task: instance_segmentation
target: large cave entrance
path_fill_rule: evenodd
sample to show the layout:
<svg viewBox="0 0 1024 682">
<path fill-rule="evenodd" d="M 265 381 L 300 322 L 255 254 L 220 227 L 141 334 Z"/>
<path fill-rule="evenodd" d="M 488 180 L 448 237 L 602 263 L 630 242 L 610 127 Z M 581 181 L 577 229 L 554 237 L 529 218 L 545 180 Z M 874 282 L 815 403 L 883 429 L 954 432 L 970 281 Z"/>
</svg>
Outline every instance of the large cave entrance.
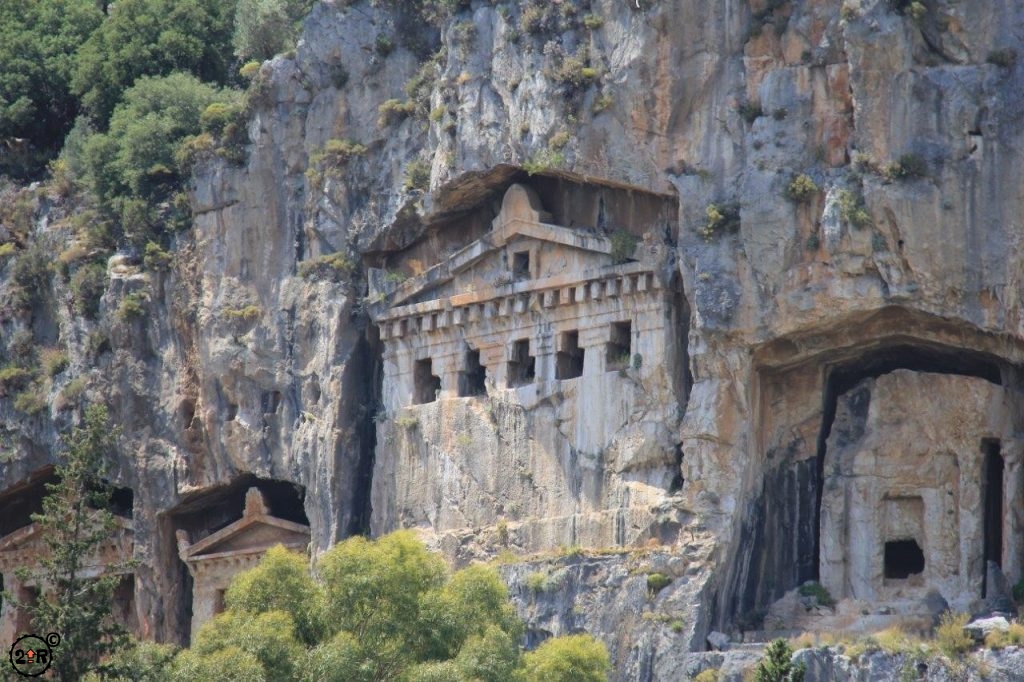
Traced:
<svg viewBox="0 0 1024 682">
<path fill-rule="evenodd" d="M 737 554 L 719 599 L 718 627 L 740 624 L 741 629 L 759 629 L 768 606 L 793 588 L 822 578 L 822 506 L 828 442 L 843 437 L 856 438 L 861 418 L 849 418 L 849 414 L 869 412 L 871 398 L 868 392 L 858 396 L 858 384 L 902 370 L 917 373 L 971 377 L 996 387 L 1019 384 L 1017 367 L 989 348 L 1007 351 L 1002 342 L 978 335 L 976 348 L 966 348 L 944 340 L 966 341 L 963 329 L 942 327 L 921 315 L 888 308 L 859 325 L 854 331 L 829 337 L 820 335 L 777 342 L 757 360 L 768 360 L 758 371 L 760 413 L 758 443 L 765 460 L 758 490 L 744 510 Z M 890 528 L 864 561 L 877 562 L 878 575 L 906 575 L 890 579 L 896 584 L 910 584 L 942 566 L 934 566 L 929 553 L 946 551 L 936 540 L 913 531 L 907 516 L 901 516 L 898 499 L 915 494 L 914 490 L 895 490 L 887 493 L 895 507 Z M 985 559 L 1007 554 L 999 520 L 1006 503 L 995 491 L 985 496 Z M 983 480 L 986 491 L 1012 490 L 1013 483 L 1004 481 L 998 458 L 987 444 Z M 837 421 L 837 403 L 845 395 L 845 416 Z M 935 400 L 935 396 L 923 395 L 917 401 Z M 917 327 L 924 330 L 920 338 L 912 335 Z M 977 454 L 980 441 L 974 441 L 973 450 Z"/>
</svg>

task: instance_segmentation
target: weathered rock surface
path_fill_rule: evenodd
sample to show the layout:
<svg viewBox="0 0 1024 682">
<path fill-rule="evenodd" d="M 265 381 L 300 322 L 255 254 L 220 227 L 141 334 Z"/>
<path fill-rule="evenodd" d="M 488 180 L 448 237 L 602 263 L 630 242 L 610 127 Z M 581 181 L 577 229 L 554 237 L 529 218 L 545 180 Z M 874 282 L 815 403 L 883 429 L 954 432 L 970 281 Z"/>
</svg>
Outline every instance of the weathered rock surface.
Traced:
<svg viewBox="0 0 1024 682">
<path fill-rule="evenodd" d="M 989 56 L 1021 44 L 1024 10 L 1016 3 L 926 2 L 919 18 L 889 0 L 714 3 L 605 0 L 545 4 L 537 30 L 522 25 L 523 2 L 497 6 L 477 0 L 439 31 L 420 25 L 417 44 L 447 48 L 427 77 L 418 113 L 378 128 L 378 105 L 403 93 L 423 60 L 403 43 L 386 58 L 374 49 L 376 35 L 411 36 L 410 14 L 361 2 L 320 2 L 307 19 L 296 54 L 263 64 L 269 91 L 249 126 L 249 156 L 241 167 L 215 161 L 199 168 L 190 186 L 196 227 L 176 237 L 171 270 L 145 273 L 132 259 L 112 261 L 99 322 L 75 316 L 60 276 L 48 301 L 25 314 L 6 306 L 0 320 L 5 349 L 16 331 L 30 329 L 35 344 L 69 346 L 70 370 L 46 384 L 51 407 L 35 417 L 14 409 L 10 395 L 0 400 L 0 484 L 9 489 L 53 462 L 60 433 L 74 418 L 57 400 L 74 375 L 91 378 L 85 397 L 105 400 L 122 429 L 115 481 L 134 491 L 137 604 L 149 635 L 172 640 L 187 632 L 188 584 L 173 541 L 177 526 L 230 522 L 231 504 L 213 501 L 246 475 L 298 485 L 293 503 L 310 523 L 314 552 L 372 525 L 415 525 L 459 560 L 491 554 L 501 543 L 498 522 L 519 505 L 506 529 L 514 546 L 554 549 L 571 535 L 545 530 L 550 516 L 581 517 L 580 541 L 615 544 L 653 539 L 669 562 L 697 542 L 703 555 L 653 601 L 673 600 L 671 626 L 640 620 L 647 586 L 604 559 L 567 571 L 569 591 L 547 591 L 536 628 L 557 633 L 586 627 L 610 644 L 621 680 L 681 679 L 713 628 L 733 636 L 759 628 L 768 604 L 816 577 L 829 554 L 820 534 L 829 442 L 873 436 L 856 418 L 849 391 L 867 378 L 882 388 L 896 370 L 948 375 L 943 391 L 930 379 L 911 397 L 891 394 L 904 424 L 874 423 L 909 437 L 953 414 L 962 392 L 981 410 L 980 381 L 999 384 L 1016 415 L 1023 347 L 1022 287 L 1024 68 Z M 685 332 L 689 394 L 683 414 L 674 414 L 677 391 L 654 391 L 650 414 L 664 430 L 643 436 L 659 445 L 629 454 L 656 463 L 657 480 L 603 488 L 587 509 L 574 509 L 557 486 L 583 485 L 590 462 L 568 459 L 555 443 L 556 406 L 489 400 L 491 416 L 471 406 L 425 408 L 417 430 L 375 425 L 381 396 L 378 335 L 364 310 L 369 268 L 414 270 L 413 257 L 390 263 L 389 254 L 422 250 L 424 263 L 474 239 L 473 215 L 493 217 L 497 200 L 512 182 L 524 182 L 555 199 L 552 213 L 573 214 L 571 183 L 619 188 L 627 195 L 676 195 L 679 214 L 666 225 L 591 225 L 652 230 L 670 252 L 666 268 L 680 279 L 688 320 Z M 963 525 L 981 508 L 975 478 L 965 476 L 957 507 L 964 529 L 934 539 L 960 548 L 963 576 L 984 573 L 975 533 Z M 390 436 L 401 446 L 394 465 L 425 484 L 395 490 L 370 507 L 371 473 Z M 609 532 L 634 502 L 671 522 L 672 534 Z M 368 151 L 335 168 L 311 167 L 311 157 L 333 138 L 361 142 Z M 355 267 L 337 279 L 299 276 L 299 262 L 341 251 Z M 49 199 L 37 210 L 39 236 L 62 251 L 69 229 Z M 121 321 L 114 311 L 130 291 L 149 295 L 145 318 Z M 610 382 L 590 389 L 584 403 L 595 407 L 636 389 Z M 529 481 L 541 451 L 551 455 L 544 503 Z M 794 202 L 786 191 L 797 174 L 806 174 L 820 190 Z M 410 181 L 416 160 L 431 168 L 425 189 Z M 731 215 L 739 219 L 708 227 L 711 204 Z M 1002 566 L 1010 585 L 1022 577 L 1018 558 Z M 681 444 L 682 463 L 665 458 L 666 446 Z M 985 656 L 1024 664 L 1012 649 Z M 538 604 L 514 587 L 523 611 Z M 961 445 L 978 453 L 977 428 Z M 589 29 L 581 21 L 588 12 L 603 20 Z M 1007 459 L 1004 483 L 1020 474 Z M 847 674 L 829 658 L 829 675 Z M 0 262 L 5 293 L 10 266 Z"/>
</svg>

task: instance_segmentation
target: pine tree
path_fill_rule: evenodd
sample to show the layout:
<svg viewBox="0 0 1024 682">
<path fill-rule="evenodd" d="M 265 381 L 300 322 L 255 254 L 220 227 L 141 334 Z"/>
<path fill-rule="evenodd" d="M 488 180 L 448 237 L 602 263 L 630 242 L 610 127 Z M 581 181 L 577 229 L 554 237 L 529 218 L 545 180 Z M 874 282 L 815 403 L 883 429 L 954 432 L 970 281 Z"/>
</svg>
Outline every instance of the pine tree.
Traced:
<svg viewBox="0 0 1024 682">
<path fill-rule="evenodd" d="M 793 652 L 786 640 L 777 638 L 766 647 L 765 656 L 758 665 L 755 671 L 755 682 L 803 682 L 806 670 L 804 663 L 795 666 L 791 661 Z"/>
<path fill-rule="evenodd" d="M 48 485 L 42 513 L 33 515 L 45 548 L 36 570 L 22 569 L 20 579 L 33 579 L 44 588 L 42 596 L 33 605 L 26 605 L 37 633 L 59 633 L 62 642 L 54 649 L 52 668 L 58 680 L 79 681 L 89 672 L 105 672 L 107 655 L 123 650 L 129 641 L 126 629 L 112 620 L 113 594 L 120 580 L 119 572 L 131 567 L 127 565 L 108 566 L 100 577 L 84 575 L 102 543 L 110 538 L 117 528 L 114 517 L 108 509 L 111 491 L 102 478 L 115 434 L 110 430 L 106 407 L 94 405 L 85 410 L 83 426 L 73 429 L 67 440 L 64 460 L 56 468 L 58 481 Z"/>
</svg>

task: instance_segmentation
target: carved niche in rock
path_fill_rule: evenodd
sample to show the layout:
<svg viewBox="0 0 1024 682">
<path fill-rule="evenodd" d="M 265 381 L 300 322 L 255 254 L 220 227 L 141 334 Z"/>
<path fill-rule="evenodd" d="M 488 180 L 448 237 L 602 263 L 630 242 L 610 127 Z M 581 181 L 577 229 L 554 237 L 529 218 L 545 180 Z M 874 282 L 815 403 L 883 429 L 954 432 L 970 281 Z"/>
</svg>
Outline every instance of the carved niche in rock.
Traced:
<svg viewBox="0 0 1024 682">
<path fill-rule="evenodd" d="M 876 602 L 921 602 L 931 590 L 937 590 L 956 610 L 966 610 L 983 595 L 986 560 L 995 561 L 1012 582 L 1020 578 L 1022 545 L 1020 442 L 1014 438 L 1018 428 L 1008 390 L 977 377 L 898 370 L 858 384 L 839 398 L 835 423 L 827 443 L 821 511 L 821 582 L 834 597 Z"/>
<path fill-rule="evenodd" d="M 224 595 L 232 579 L 238 574 L 256 566 L 268 549 L 279 544 L 289 549 L 306 552 L 310 541 L 310 530 L 308 526 L 272 516 L 259 489 L 254 487 L 247 491 L 242 518 L 195 543 L 190 543 L 187 531 L 177 530 L 179 557 L 185 562 L 194 581 L 191 632 L 193 638 L 200 627 L 224 609 Z"/>
</svg>

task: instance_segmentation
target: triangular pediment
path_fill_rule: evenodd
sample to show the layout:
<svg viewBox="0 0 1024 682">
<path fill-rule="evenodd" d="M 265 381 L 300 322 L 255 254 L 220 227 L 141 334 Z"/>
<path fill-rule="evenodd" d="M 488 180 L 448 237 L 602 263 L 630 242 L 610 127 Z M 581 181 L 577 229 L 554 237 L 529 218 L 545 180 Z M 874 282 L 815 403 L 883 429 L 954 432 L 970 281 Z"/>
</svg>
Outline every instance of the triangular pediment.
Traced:
<svg viewBox="0 0 1024 682">
<path fill-rule="evenodd" d="M 0 553 L 38 549 L 43 549 L 44 542 L 39 525 L 35 523 L 30 523 L 0 538 Z M 113 516 L 114 521 L 117 527 L 117 532 L 122 534 L 126 533 L 131 534 L 133 529 L 130 521 L 118 516 Z"/>
<path fill-rule="evenodd" d="M 310 538 L 309 527 L 273 517 L 247 517 L 236 522 L 186 549 L 181 556 L 185 561 L 194 561 L 231 552 L 249 552 L 264 551 L 278 544 L 291 548 L 305 548 Z"/>
<path fill-rule="evenodd" d="M 388 286 L 384 279 L 384 271 L 370 271 L 371 298 L 378 298 L 378 303 L 371 312 L 380 312 L 398 305 L 450 297 L 486 287 L 507 285 L 523 279 L 540 279 L 570 272 L 583 276 L 614 265 L 611 240 L 594 229 L 566 227 L 550 224 L 551 216 L 543 210 L 536 194 L 531 188 L 514 184 L 505 193 L 500 214 L 493 220 L 490 232 L 452 254 L 446 259 L 421 274 L 395 286 Z M 515 254 L 529 253 L 529 272 L 519 272 L 516 266 Z"/>
</svg>

